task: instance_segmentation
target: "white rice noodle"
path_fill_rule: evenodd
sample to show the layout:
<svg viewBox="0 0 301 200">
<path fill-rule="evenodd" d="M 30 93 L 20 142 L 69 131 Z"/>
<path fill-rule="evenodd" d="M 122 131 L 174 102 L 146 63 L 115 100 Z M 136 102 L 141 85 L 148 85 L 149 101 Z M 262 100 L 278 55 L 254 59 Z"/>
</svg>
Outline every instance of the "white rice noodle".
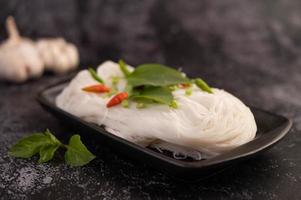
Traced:
<svg viewBox="0 0 301 200">
<path fill-rule="evenodd" d="M 160 141 L 156 141 L 156 142 L 150 145 L 150 147 L 151 147 L 162 153 L 163 153 L 164 150 L 166 150 L 172 153 L 173 158 L 180 160 L 184 160 L 190 158 L 194 160 L 200 160 L 207 159 L 211 157 L 216 156 L 216 154 L 201 152 L 197 150 L 187 147 L 169 143 L 168 142 Z"/>
<path fill-rule="evenodd" d="M 131 102 L 128 108 L 124 108 L 120 105 L 108 109 L 106 105 L 110 99 L 103 94 L 97 94 L 82 91 L 82 88 L 97 83 L 91 76 L 87 70 L 82 70 L 70 83 L 56 99 L 57 106 L 62 109 L 89 122 L 100 125 L 104 125 L 109 132 L 127 140 L 143 146 L 147 146 L 157 141 L 163 141 L 167 142 L 156 146 L 159 149 L 167 149 L 173 151 L 176 157 L 191 157 L 194 159 L 200 159 L 208 154 L 213 155 L 219 154 L 251 141 L 255 137 L 257 129 L 254 117 L 250 109 L 237 98 L 224 90 L 214 88 L 212 94 L 203 91 L 194 85 L 192 87 L 192 95 L 187 96 L 184 89 L 178 89 L 172 93 L 179 106 L 176 110 L 165 105 L 155 104 L 143 109 L 138 109 L 135 102 Z M 107 61 L 98 67 L 97 72 L 109 87 L 113 86 L 112 77 L 122 77 L 117 86 L 120 91 L 124 90 L 126 83 L 117 63 Z M 205 152 L 205 154 L 196 152 Z"/>
</svg>

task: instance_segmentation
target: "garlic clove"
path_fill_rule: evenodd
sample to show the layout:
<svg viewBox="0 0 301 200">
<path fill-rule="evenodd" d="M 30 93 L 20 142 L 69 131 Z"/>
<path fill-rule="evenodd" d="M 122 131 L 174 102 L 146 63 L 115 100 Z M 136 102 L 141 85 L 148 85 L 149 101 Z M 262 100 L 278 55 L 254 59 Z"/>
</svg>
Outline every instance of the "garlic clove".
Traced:
<svg viewBox="0 0 301 200">
<path fill-rule="evenodd" d="M 67 72 L 74 69 L 78 66 L 79 61 L 79 57 L 77 49 L 74 44 L 68 43 L 62 38 L 54 38 L 52 39 L 40 39 L 36 44 L 38 50 L 41 56 L 44 61 L 47 70 L 52 71 L 59 74 Z"/>
<path fill-rule="evenodd" d="M 56 62 L 54 66 L 53 64 L 53 71 L 60 74 L 64 73 L 70 70 L 71 70 L 70 65 L 70 63 L 68 57 L 64 56 L 58 56 Z"/>
<path fill-rule="evenodd" d="M 73 69 L 77 67 L 76 66 L 80 65 L 79 64 L 79 54 L 77 49 L 76 46 L 70 43 L 69 43 L 66 48 L 67 49 L 65 50 L 69 52 L 67 53 L 69 56 L 71 63 L 72 64 L 70 64 Z"/>
<path fill-rule="evenodd" d="M 53 58 L 51 51 L 49 50 L 50 46 L 48 42 L 41 40 L 36 43 L 36 46 L 40 56 L 44 63 L 45 67 L 45 69 L 50 69 L 53 64 L 52 63 L 54 59 Z"/>
<path fill-rule="evenodd" d="M 18 83 L 26 81 L 28 78 L 28 71 L 22 59 L 19 58 L 19 54 L 14 51 L 14 49 L 7 49 L 3 50 L 3 48 L 0 52 L 0 79 Z"/>
<path fill-rule="evenodd" d="M 23 60 L 26 67 L 27 65 L 29 78 L 36 78 L 40 77 L 43 73 L 44 69 L 44 64 L 41 58 L 40 57 L 39 53 L 33 43 L 29 42 L 23 42 L 19 45 L 18 49 L 18 53 Z"/>
<path fill-rule="evenodd" d="M 36 78 L 41 76 L 44 69 L 44 65 L 32 40 L 25 38 L 20 36 L 16 25 L 14 20 L 12 17 L 8 17 L 6 23 L 7 30 L 9 34 L 9 38 L 4 42 L 0 46 L 0 77 L 3 79 L 14 82 L 23 82 L 30 78 Z"/>
</svg>

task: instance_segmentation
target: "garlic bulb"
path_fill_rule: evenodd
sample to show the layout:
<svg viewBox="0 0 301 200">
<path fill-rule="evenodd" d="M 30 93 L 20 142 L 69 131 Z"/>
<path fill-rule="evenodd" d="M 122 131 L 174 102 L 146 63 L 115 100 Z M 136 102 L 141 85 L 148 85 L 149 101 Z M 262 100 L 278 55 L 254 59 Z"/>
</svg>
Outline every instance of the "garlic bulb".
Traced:
<svg viewBox="0 0 301 200">
<path fill-rule="evenodd" d="M 47 70 L 55 72 L 60 74 L 75 69 L 79 62 L 79 57 L 77 49 L 74 44 L 68 43 L 62 38 L 58 38 L 50 39 L 52 38 L 48 38 L 46 39 L 41 39 L 37 41 L 36 45 L 38 50 Z"/>
<path fill-rule="evenodd" d="M 9 36 L 7 40 L 0 45 L 0 78 L 6 80 L 16 82 L 22 82 L 30 78 L 40 77 L 43 72 L 44 68 L 44 64 L 40 57 L 38 52 L 33 41 L 29 39 L 21 37 L 18 31 L 14 20 L 12 17 L 8 17 L 6 21 L 6 26 Z"/>
<path fill-rule="evenodd" d="M 27 38 L 21 37 L 19 33 L 13 17 L 8 17 L 6 21 L 6 27 L 8 32 L 9 38 L 0 45 L 0 79 L 15 82 L 23 82 L 31 78 L 36 78 L 40 77 L 45 69 L 59 74 L 67 72 L 76 68 L 79 62 L 79 58 L 78 51 L 75 45 L 68 43 L 62 38 L 53 38 L 41 39 L 35 42 Z"/>
</svg>

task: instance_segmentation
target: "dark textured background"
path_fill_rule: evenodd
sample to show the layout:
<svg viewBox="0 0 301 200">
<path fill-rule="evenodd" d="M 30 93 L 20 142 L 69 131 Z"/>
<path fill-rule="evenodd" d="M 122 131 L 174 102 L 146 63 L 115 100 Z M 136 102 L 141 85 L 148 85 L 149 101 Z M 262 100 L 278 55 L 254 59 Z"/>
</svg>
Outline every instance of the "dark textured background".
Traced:
<svg viewBox="0 0 301 200">
<path fill-rule="evenodd" d="M 39 107 L 35 100 L 36 93 L 47 85 L 63 79 L 49 74 L 38 80 L 19 85 L 0 83 L 0 199 L 153 199 L 301 199 L 301 140 L 300 136 L 301 124 L 301 12 L 301 3 L 297 0 L 268 0 L 264 1 L 230 0 L 225 1 L 211 0 L 188 1 L 180 0 L 167 1 L 161 0 L 91 0 L 87 1 L 79 0 L 0 0 L 0 40 L 5 39 L 4 21 L 7 15 L 14 15 L 23 35 L 32 37 L 61 36 L 74 43 L 79 47 L 83 66 L 99 64 L 102 60 L 123 58 L 130 64 L 149 62 L 158 62 L 182 68 L 191 76 L 201 76 L 214 86 L 223 88 L 235 94 L 245 102 L 292 118 L 294 122 L 293 128 L 287 137 L 275 147 L 262 155 L 241 164 L 209 180 L 191 184 L 177 182 L 148 168 L 144 165 L 132 162 L 116 154 L 111 150 L 93 143 L 89 144 L 99 154 L 98 158 L 89 165 L 81 168 L 70 168 L 64 165 L 59 158 L 45 165 L 36 165 L 36 159 L 28 160 L 13 159 L 7 156 L 7 149 L 21 137 L 34 131 L 39 131 L 49 128 L 57 133 L 58 138 L 67 138 L 64 134 L 71 131 Z"/>
</svg>

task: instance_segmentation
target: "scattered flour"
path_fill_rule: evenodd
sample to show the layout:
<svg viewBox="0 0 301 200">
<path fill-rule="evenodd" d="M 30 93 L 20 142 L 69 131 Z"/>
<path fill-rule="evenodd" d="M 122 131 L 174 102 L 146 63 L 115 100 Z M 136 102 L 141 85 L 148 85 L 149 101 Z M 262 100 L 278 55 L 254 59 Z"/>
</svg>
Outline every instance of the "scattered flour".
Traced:
<svg viewBox="0 0 301 200">
<path fill-rule="evenodd" d="M 35 181 L 38 177 L 39 175 L 36 171 L 36 170 L 30 167 L 24 167 L 19 170 L 19 175 L 16 182 L 17 182 L 17 184 L 20 188 L 21 190 L 25 191 L 29 189 L 30 189 L 35 186 Z"/>
<path fill-rule="evenodd" d="M 52 179 L 51 177 L 47 176 L 43 179 L 43 183 L 46 184 L 47 184 L 51 183 Z"/>
<path fill-rule="evenodd" d="M 0 163 L 0 190 L 3 190 L 7 196 L 4 198 L 15 199 L 22 199 L 23 196 L 29 194 L 33 194 L 41 190 L 54 185 L 52 182 L 54 175 L 58 173 L 58 167 L 49 165 L 50 164 L 44 164 L 38 165 L 35 160 L 21 159 L 10 158 L 9 156 L 4 156 L 2 159 L 6 161 L 5 163 Z"/>
</svg>

